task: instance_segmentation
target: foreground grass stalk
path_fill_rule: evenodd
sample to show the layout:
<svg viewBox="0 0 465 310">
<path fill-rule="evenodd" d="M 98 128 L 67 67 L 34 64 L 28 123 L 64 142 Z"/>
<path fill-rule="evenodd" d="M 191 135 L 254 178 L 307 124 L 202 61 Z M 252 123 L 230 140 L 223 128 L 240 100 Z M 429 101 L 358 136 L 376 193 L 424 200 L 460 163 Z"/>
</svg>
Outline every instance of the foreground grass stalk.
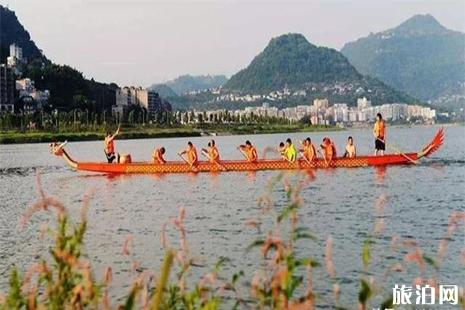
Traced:
<svg viewBox="0 0 465 310">
<path fill-rule="evenodd" d="M 170 249 L 166 252 L 162 268 L 160 277 L 156 288 L 156 292 L 152 300 L 151 310 L 159 310 L 162 303 L 163 298 L 163 294 L 168 283 L 169 277 L 170 272 L 172 267 L 175 254 L 175 251 Z"/>
</svg>

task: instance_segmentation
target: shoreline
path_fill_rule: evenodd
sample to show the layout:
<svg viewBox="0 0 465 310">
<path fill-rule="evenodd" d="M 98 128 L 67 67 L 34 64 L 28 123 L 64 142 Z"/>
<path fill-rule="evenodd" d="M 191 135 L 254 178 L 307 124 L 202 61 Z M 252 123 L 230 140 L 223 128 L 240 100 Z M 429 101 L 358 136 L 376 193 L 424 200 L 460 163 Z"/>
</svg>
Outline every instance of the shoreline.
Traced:
<svg viewBox="0 0 465 310">
<path fill-rule="evenodd" d="M 139 139 L 168 138 L 189 137 L 212 136 L 252 135 L 257 134 L 268 134 L 292 132 L 311 132 L 340 131 L 345 129 L 333 126 L 309 126 L 287 125 L 245 125 L 241 126 L 228 126 L 205 128 L 184 128 L 180 127 L 172 128 L 158 128 L 126 129 L 122 127 L 121 132 L 118 136 L 118 140 Z M 61 141 L 99 141 L 105 139 L 105 133 L 101 131 L 67 132 L 62 132 L 56 133 L 48 131 L 22 132 L 0 132 L 0 145 L 5 144 L 47 143 Z"/>
<path fill-rule="evenodd" d="M 353 127 L 321 126 L 285 125 L 254 124 L 256 125 L 240 125 L 234 126 L 230 125 L 220 126 L 188 127 L 158 128 L 154 127 L 144 128 L 128 128 L 122 127 L 122 131 L 118 137 L 119 140 L 142 139 L 165 138 L 199 137 L 202 136 L 223 136 L 244 135 L 269 134 L 295 132 L 329 132 L 346 130 L 371 128 L 371 126 L 363 127 Z M 57 133 L 49 131 L 32 131 L 28 132 L 12 131 L 0 132 L 0 145 L 9 144 L 49 143 L 59 141 L 72 141 L 76 142 L 83 141 L 99 141 L 104 139 L 105 135 L 104 131 L 61 132 Z M 390 125 L 391 128 L 404 127 L 442 126 L 444 127 L 465 126 L 461 123 L 443 123 L 445 124 L 426 125 L 422 124 L 406 125 L 398 124 Z"/>
</svg>

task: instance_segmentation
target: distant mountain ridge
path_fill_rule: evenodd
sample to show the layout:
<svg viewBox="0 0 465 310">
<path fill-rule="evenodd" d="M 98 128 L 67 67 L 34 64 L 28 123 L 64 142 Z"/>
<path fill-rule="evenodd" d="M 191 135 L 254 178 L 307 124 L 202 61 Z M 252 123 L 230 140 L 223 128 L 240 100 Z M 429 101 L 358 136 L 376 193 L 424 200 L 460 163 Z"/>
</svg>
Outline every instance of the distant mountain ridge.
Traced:
<svg viewBox="0 0 465 310">
<path fill-rule="evenodd" d="M 434 101 L 450 96 L 461 95 L 465 96 L 465 34 L 457 31 L 450 30 L 441 25 L 432 15 L 416 15 L 394 28 L 368 36 L 346 44 L 341 51 L 360 72 L 377 78 L 389 85 L 423 100 Z"/>
<path fill-rule="evenodd" d="M 27 30 L 20 24 L 14 11 L 12 11 L 0 4 L 0 62 L 4 63 L 9 55 L 9 46 L 14 43 L 20 46 L 23 50 L 23 56 L 30 59 L 38 59 L 47 60 L 40 49 L 39 49 L 31 38 Z"/>
<path fill-rule="evenodd" d="M 204 90 L 218 87 L 223 85 L 227 80 L 226 75 L 201 75 L 197 76 L 187 75 L 182 75 L 173 80 L 164 83 L 156 84 L 152 85 L 151 87 L 158 85 L 163 84 L 167 86 L 173 90 L 177 95 L 183 95 L 190 92 L 196 91 L 200 91 Z"/>
<path fill-rule="evenodd" d="M 351 65 L 344 55 L 334 49 L 323 47 L 318 47 L 312 44 L 301 34 L 289 33 L 272 39 L 263 51 L 255 57 L 248 66 L 231 77 L 223 88 L 226 90 L 249 93 L 265 93 L 286 88 L 293 89 L 313 89 L 317 88 L 324 94 L 328 88 L 338 92 L 342 87 L 346 93 L 338 97 L 344 99 L 354 101 L 352 97 L 363 94 L 356 94 L 360 89 L 371 90 L 366 95 L 373 98 L 378 102 L 411 102 L 412 98 L 394 90 L 375 79 L 363 76 Z"/>
<path fill-rule="evenodd" d="M 286 85 L 290 87 L 303 85 L 309 82 L 328 82 L 343 81 L 355 79 L 360 79 L 361 75 L 351 66 L 344 56 L 335 50 L 323 47 L 318 47 L 308 42 L 304 36 L 300 34 L 286 34 L 272 39 L 263 51 L 253 59 L 249 66 L 232 76 L 225 86 L 225 88 L 233 90 L 250 91 L 271 91 L 279 89 L 283 89 Z"/>
<path fill-rule="evenodd" d="M 149 89 L 156 92 L 163 98 L 171 98 L 178 97 L 178 94 L 177 94 L 168 86 L 164 84 L 153 84 L 153 85 L 149 87 Z"/>
</svg>

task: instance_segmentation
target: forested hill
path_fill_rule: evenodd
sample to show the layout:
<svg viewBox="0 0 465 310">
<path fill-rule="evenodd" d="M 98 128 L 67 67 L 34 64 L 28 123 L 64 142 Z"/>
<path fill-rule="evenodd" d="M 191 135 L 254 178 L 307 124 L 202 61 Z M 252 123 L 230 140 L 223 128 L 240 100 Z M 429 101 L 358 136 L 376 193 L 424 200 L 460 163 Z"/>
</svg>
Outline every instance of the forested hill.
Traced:
<svg viewBox="0 0 465 310">
<path fill-rule="evenodd" d="M 398 26 L 392 29 L 377 33 L 368 36 L 346 44 L 341 51 L 360 72 L 377 78 L 389 85 L 421 99 L 435 101 L 445 100 L 459 96 L 465 97 L 465 33 L 450 30 L 442 26 L 432 15 L 415 15 Z"/>
<path fill-rule="evenodd" d="M 224 89 L 244 93 L 266 93 L 287 88 L 294 90 L 303 90 L 316 91 L 324 95 L 325 94 L 337 92 L 341 94 L 340 99 L 348 99 L 352 100 L 354 96 L 366 95 L 376 102 L 412 102 L 412 98 L 387 86 L 375 79 L 363 76 L 352 66 L 344 55 L 334 49 L 312 45 L 302 34 L 286 34 L 272 39 L 263 51 L 255 57 L 248 66 L 231 77 L 228 82 L 224 85 Z"/>
<path fill-rule="evenodd" d="M 28 32 L 19 22 L 15 13 L 1 5 L 0 6 L 0 62 L 5 63 L 7 58 L 9 55 L 9 45 L 15 43 L 23 49 L 24 56 L 30 59 L 39 59 L 46 60 L 39 49 L 31 38 Z"/>
<path fill-rule="evenodd" d="M 115 92 L 116 84 L 112 84 L 100 83 L 91 79 L 85 78 L 81 72 L 69 66 L 55 64 L 44 55 L 31 38 L 28 32 L 19 21 L 15 13 L 4 6 L 0 5 L 0 22 L 1 62 L 5 63 L 6 59 L 9 55 L 9 46 L 14 43 L 23 49 L 23 57 L 26 58 L 26 63 L 23 69 L 23 77 L 29 77 L 35 81 L 35 86 L 39 89 L 46 89 L 50 90 L 51 95 L 47 109 L 57 109 L 66 110 L 79 109 L 100 112 L 104 110 L 109 110 L 115 103 Z"/>
<path fill-rule="evenodd" d="M 221 86 L 226 83 L 227 79 L 225 75 L 201 75 L 197 76 L 187 75 L 182 75 L 170 81 L 163 83 L 172 89 L 177 95 L 182 95 L 194 91 L 202 91 L 208 89 L 215 88 Z"/>
</svg>

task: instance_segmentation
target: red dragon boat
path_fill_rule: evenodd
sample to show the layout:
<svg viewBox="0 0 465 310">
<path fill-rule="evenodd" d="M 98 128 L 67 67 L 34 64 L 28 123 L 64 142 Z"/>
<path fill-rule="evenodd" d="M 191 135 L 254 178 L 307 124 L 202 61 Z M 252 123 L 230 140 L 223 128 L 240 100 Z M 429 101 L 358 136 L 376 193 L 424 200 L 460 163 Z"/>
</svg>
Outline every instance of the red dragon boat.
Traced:
<svg viewBox="0 0 465 310">
<path fill-rule="evenodd" d="M 381 156 L 358 156 L 355 158 L 343 158 L 339 157 L 328 162 L 321 158 L 310 163 L 300 159 L 293 164 L 281 159 L 259 160 L 256 164 L 241 160 L 223 160 L 220 164 L 201 161 L 196 167 L 192 167 L 186 163 L 181 161 L 171 161 L 164 164 L 157 164 L 149 162 L 116 163 L 96 162 L 76 162 L 64 149 L 64 145 L 53 147 L 52 153 L 58 156 L 62 156 L 69 166 L 79 171 L 88 171 L 113 174 L 153 174 L 176 173 L 207 172 L 236 171 L 282 170 L 290 170 L 345 167 L 349 168 L 358 167 L 396 165 L 414 164 L 423 157 L 429 156 L 434 152 L 439 149 L 443 142 L 444 136 L 443 129 L 439 129 L 432 141 L 420 151 L 416 153 L 400 153 L 388 154 Z"/>
</svg>

